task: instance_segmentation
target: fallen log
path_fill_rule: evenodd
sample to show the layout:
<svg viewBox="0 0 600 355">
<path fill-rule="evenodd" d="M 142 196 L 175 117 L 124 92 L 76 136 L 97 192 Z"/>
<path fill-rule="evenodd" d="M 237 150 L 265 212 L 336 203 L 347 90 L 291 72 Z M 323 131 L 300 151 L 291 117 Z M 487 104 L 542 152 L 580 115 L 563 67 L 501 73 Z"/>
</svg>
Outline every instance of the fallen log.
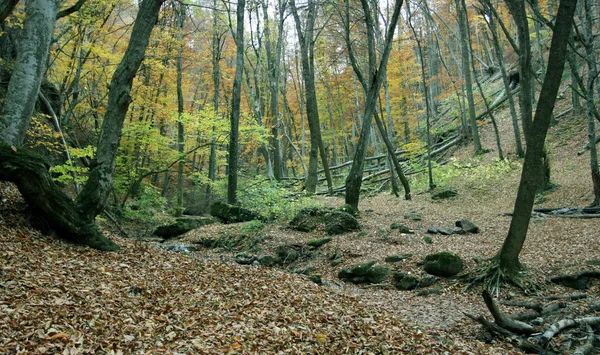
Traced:
<svg viewBox="0 0 600 355">
<path fill-rule="evenodd" d="M 555 323 L 550 326 L 540 335 L 535 337 L 537 343 L 544 347 L 546 346 L 555 335 L 566 329 L 580 325 L 584 325 L 595 326 L 600 324 L 600 317 L 581 317 L 583 318 L 569 319 L 563 319 Z"/>
</svg>

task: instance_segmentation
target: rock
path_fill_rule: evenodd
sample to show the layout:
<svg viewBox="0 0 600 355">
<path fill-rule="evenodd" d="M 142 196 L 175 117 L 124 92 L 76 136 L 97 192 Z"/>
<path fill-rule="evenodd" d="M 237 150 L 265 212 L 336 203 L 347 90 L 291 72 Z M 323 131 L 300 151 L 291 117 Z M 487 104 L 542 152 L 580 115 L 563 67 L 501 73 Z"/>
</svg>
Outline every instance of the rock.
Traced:
<svg viewBox="0 0 600 355">
<path fill-rule="evenodd" d="M 338 258 L 336 259 L 335 259 L 330 262 L 331 266 L 336 266 L 342 263 L 343 261 L 343 259 L 342 258 Z"/>
<path fill-rule="evenodd" d="M 418 287 L 421 288 L 425 288 L 430 286 L 434 284 L 437 280 L 436 276 L 428 275 L 419 280 Z"/>
<path fill-rule="evenodd" d="M 457 192 L 455 190 L 449 189 L 447 190 L 445 190 L 432 194 L 431 198 L 434 200 L 446 199 L 455 197 L 457 196 Z"/>
<path fill-rule="evenodd" d="M 344 266 L 337 275 L 342 281 L 351 282 L 356 284 L 361 283 L 381 283 L 388 277 L 391 272 L 391 268 L 384 265 L 380 265 L 374 266 L 376 260 L 372 260 L 357 265 L 350 269 Z"/>
<path fill-rule="evenodd" d="M 400 224 L 396 222 L 395 222 L 390 225 L 390 229 L 395 230 L 396 230 L 400 233 L 409 234 L 414 234 L 415 232 L 408 227 Z"/>
<path fill-rule="evenodd" d="M 413 212 L 411 212 L 403 216 L 405 217 L 403 218 L 408 219 L 414 221 L 418 221 L 422 220 L 422 216 L 420 214 Z"/>
<path fill-rule="evenodd" d="M 315 239 L 308 242 L 307 241 L 307 246 L 315 248 L 318 248 L 325 244 L 326 244 L 332 241 L 332 239 L 331 237 L 327 237 L 325 238 Z"/>
<path fill-rule="evenodd" d="M 269 267 L 273 266 L 276 264 L 276 260 L 273 256 L 269 255 L 262 255 L 258 257 L 257 260 L 260 264 L 261 265 Z"/>
<path fill-rule="evenodd" d="M 252 262 L 256 261 L 256 259 L 253 255 L 244 252 L 235 254 L 234 259 L 238 264 L 245 265 L 249 265 L 254 263 Z"/>
<path fill-rule="evenodd" d="M 424 238 L 423 236 L 423 241 L 428 244 L 432 244 L 433 243 L 433 239 L 431 237 L 427 236 L 425 236 Z"/>
<path fill-rule="evenodd" d="M 210 212 L 212 216 L 220 219 L 224 223 L 231 223 L 244 222 L 254 220 L 261 219 L 258 213 L 249 210 L 238 206 L 230 205 L 222 201 L 218 201 L 212 204 L 211 207 Z"/>
<path fill-rule="evenodd" d="M 596 266 L 600 266 L 600 259 L 593 259 L 586 261 L 586 264 Z"/>
<path fill-rule="evenodd" d="M 444 227 L 438 227 L 437 230 L 439 234 L 445 235 L 449 235 L 453 234 L 452 230 L 448 228 Z"/>
<path fill-rule="evenodd" d="M 362 276 L 366 274 L 369 269 L 376 263 L 376 260 L 370 260 L 366 262 L 359 264 L 355 266 L 351 269 L 351 273 L 358 276 Z"/>
<path fill-rule="evenodd" d="M 346 212 L 325 208 L 306 208 L 299 211 L 289 223 L 289 227 L 292 229 L 305 232 L 309 232 L 314 230 L 320 225 L 325 225 L 325 230 L 327 234 L 334 235 L 342 234 L 353 231 L 359 230 L 360 227 L 357 218 Z"/>
<path fill-rule="evenodd" d="M 203 217 L 188 216 L 182 217 L 176 219 L 174 223 L 157 227 L 154 231 L 153 234 L 164 239 L 170 239 L 178 236 L 187 232 L 191 230 L 196 229 L 208 224 L 215 223 L 215 219 L 211 217 Z"/>
<path fill-rule="evenodd" d="M 325 230 L 327 234 L 332 235 L 337 235 L 344 234 L 350 232 L 359 230 L 360 226 L 357 219 L 355 217 L 348 213 L 340 211 L 332 211 L 325 223 Z"/>
<path fill-rule="evenodd" d="M 399 290 L 405 290 L 403 291 L 411 290 L 415 289 L 417 287 L 418 283 L 418 282 L 417 278 L 411 275 L 405 275 L 401 278 L 399 280 L 397 276 L 396 278 L 396 282 L 394 283 L 394 287 Z"/>
<path fill-rule="evenodd" d="M 432 226 L 427 229 L 426 233 L 431 234 L 437 234 L 438 232 L 438 227 Z"/>
<path fill-rule="evenodd" d="M 466 231 L 460 227 L 455 227 L 452 229 L 452 233 L 454 234 L 458 234 L 463 235 L 461 234 L 466 234 Z"/>
<path fill-rule="evenodd" d="M 461 219 L 463 220 L 456 221 L 455 225 L 463 230 L 467 233 L 479 233 L 479 227 L 470 221 L 466 219 Z"/>
<path fill-rule="evenodd" d="M 388 256 L 383 260 L 386 262 L 398 262 L 409 258 L 413 255 L 411 254 L 403 254 L 401 255 L 392 255 Z"/>
<path fill-rule="evenodd" d="M 278 257 L 280 263 L 285 264 L 289 264 L 295 261 L 299 258 L 299 254 L 295 246 L 291 245 L 281 245 L 276 248 L 276 253 Z"/>
<path fill-rule="evenodd" d="M 417 293 L 418 296 L 424 296 L 434 294 L 438 295 L 441 294 L 441 288 L 440 286 L 436 286 L 431 288 L 419 290 Z"/>
<path fill-rule="evenodd" d="M 207 213 L 207 206 L 197 205 L 193 205 L 195 206 L 189 206 L 184 209 L 182 213 L 183 215 L 190 216 L 201 216 Z"/>
<path fill-rule="evenodd" d="M 389 266 L 383 265 L 375 265 L 367 270 L 365 277 L 367 278 L 368 282 L 376 284 L 381 283 L 387 279 L 391 272 L 391 268 Z"/>
<path fill-rule="evenodd" d="M 437 276 L 446 277 L 456 276 L 455 275 L 462 271 L 463 265 L 461 258 L 457 255 L 453 253 L 449 252 L 443 252 L 427 255 L 424 261 L 424 270 L 429 274 Z"/>
<path fill-rule="evenodd" d="M 322 280 L 321 275 L 316 274 L 312 274 L 307 276 L 309 279 L 310 280 L 318 285 L 323 285 L 323 281 Z"/>
</svg>

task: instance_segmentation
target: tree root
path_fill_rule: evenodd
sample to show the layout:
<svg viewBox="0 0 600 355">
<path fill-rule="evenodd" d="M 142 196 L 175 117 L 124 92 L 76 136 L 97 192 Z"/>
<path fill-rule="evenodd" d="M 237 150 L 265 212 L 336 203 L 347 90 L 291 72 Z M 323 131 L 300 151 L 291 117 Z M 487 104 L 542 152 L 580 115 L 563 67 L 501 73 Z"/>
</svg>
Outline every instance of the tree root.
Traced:
<svg viewBox="0 0 600 355">
<path fill-rule="evenodd" d="M 526 294 L 537 294 L 539 289 L 539 288 L 527 275 L 523 267 L 521 267 L 514 271 L 508 271 L 501 268 L 498 262 L 495 258 L 491 258 L 487 266 L 480 268 L 477 275 L 471 278 L 468 283 L 466 289 L 469 289 L 474 286 L 481 284 L 483 288 L 496 297 L 499 296 L 501 286 L 507 284 L 511 284 L 518 287 L 520 289 Z"/>
</svg>

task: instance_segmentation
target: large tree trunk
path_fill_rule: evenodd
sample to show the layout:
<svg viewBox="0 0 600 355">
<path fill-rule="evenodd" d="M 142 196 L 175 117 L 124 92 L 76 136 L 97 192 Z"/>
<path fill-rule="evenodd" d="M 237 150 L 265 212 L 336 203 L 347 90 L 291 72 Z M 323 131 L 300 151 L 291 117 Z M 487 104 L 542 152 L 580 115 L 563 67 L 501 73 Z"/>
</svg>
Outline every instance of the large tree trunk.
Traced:
<svg viewBox="0 0 600 355">
<path fill-rule="evenodd" d="M 181 216 L 183 213 L 184 171 L 185 159 L 184 149 L 185 141 L 183 118 L 184 111 L 183 82 L 183 48 L 184 44 L 183 39 L 183 30 L 186 18 L 186 10 L 182 4 L 175 4 L 176 8 L 176 19 L 178 27 L 178 47 L 176 67 L 177 67 L 177 95 L 178 117 L 177 125 L 178 131 L 177 148 L 178 146 L 179 159 L 177 171 L 178 176 L 177 197 L 177 203 L 175 211 L 175 216 Z"/>
<path fill-rule="evenodd" d="M 536 192 L 540 182 L 538 175 L 542 167 L 542 157 L 546 135 L 549 127 L 565 63 L 566 49 L 577 1 L 569 0 L 562 0 L 559 6 L 550 49 L 548 65 L 534 119 L 529 131 L 529 135 L 523 168 L 513 214 L 508 234 L 501 248 L 496 257 L 500 267 L 505 273 L 514 275 L 521 267 L 519 260 L 519 255 L 526 237 Z"/>
<path fill-rule="evenodd" d="M 16 61 L 0 115 L 0 141 L 16 147 L 22 146 L 35 105 L 40 87 L 46 67 L 47 58 L 58 7 L 56 0 L 32 0 L 27 2 L 25 10 L 26 14 L 23 30 L 23 35 L 19 42 Z"/>
<path fill-rule="evenodd" d="M 104 209 L 109 191 L 112 189 L 116 157 L 125 117 L 132 99 L 130 92 L 133 80 L 143 59 L 153 27 L 157 20 L 163 0 L 144 0 L 140 6 L 131 35 L 130 41 L 123 57 L 112 78 L 109 88 L 108 103 L 101 130 L 96 155 L 96 160 L 91 169 L 89 178 L 76 202 L 81 210 L 86 212 L 87 218 L 92 220 Z"/>
<path fill-rule="evenodd" d="M 244 40 L 244 22 L 245 0 L 239 0 L 237 6 L 237 19 L 235 40 L 236 46 L 236 68 L 232 96 L 232 105 L 230 117 L 231 126 L 229 146 L 228 165 L 228 177 L 227 200 L 229 204 L 237 204 L 237 184 L 239 157 L 239 127 L 240 111 L 241 93 L 243 66 Z"/>
</svg>

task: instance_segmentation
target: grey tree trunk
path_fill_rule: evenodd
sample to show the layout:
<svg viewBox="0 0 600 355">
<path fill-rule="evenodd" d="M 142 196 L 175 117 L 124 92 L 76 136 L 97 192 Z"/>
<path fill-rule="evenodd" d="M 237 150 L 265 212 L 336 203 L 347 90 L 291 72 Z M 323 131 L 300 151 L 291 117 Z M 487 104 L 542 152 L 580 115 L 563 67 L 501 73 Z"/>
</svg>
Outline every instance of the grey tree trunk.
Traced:
<svg viewBox="0 0 600 355">
<path fill-rule="evenodd" d="M 0 115 L 0 141 L 12 146 L 20 147 L 23 143 L 35 105 L 45 70 L 53 30 L 58 7 L 57 0 L 32 0 L 27 2 L 25 7 L 26 17 L 23 30 L 23 35 L 18 45 L 17 55 L 13 71 Z"/>
<path fill-rule="evenodd" d="M 329 193 L 333 195 L 333 185 L 328 165 L 328 161 L 322 140 L 315 83 L 314 64 L 314 26 L 316 18 L 316 4 L 314 0 L 308 0 L 305 29 L 302 31 L 302 22 L 299 16 L 296 5 L 294 0 L 291 0 L 290 7 L 295 20 L 296 28 L 300 46 L 302 69 L 302 75 L 304 83 L 306 102 L 306 116 L 309 124 L 311 147 L 310 146 L 308 175 L 306 183 L 306 190 L 310 193 L 316 193 L 317 178 L 318 156 L 320 155 L 326 177 Z"/>
<path fill-rule="evenodd" d="M 365 155 L 368 136 L 372 128 L 372 120 L 376 110 L 377 100 L 386 70 L 392 43 L 393 35 L 398 22 L 401 7 L 403 0 L 396 0 L 393 13 L 389 23 L 383 48 L 385 49 L 380 53 L 378 66 L 375 44 L 375 34 L 374 19 L 367 0 L 360 0 L 365 18 L 365 24 L 367 36 L 367 43 L 369 63 L 368 74 L 366 79 L 362 79 L 362 73 L 354 56 L 350 39 L 349 5 L 347 0 L 345 1 L 346 11 L 346 18 L 342 19 L 346 27 L 345 32 L 346 42 L 353 69 L 360 81 L 365 83 L 366 90 L 365 109 L 359 140 L 354 154 L 353 163 L 346 181 L 346 186 L 345 203 L 356 209 L 358 209 L 363 172 Z"/>
<path fill-rule="evenodd" d="M 184 110 L 184 102 L 182 85 L 183 77 L 183 30 L 186 18 L 185 7 L 180 3 L 173 6 L 176 6 L 176 19 L 178 27 L 178 49 L 176 66 L 177 68 L 177 92 L 178 120 L 177 125 L 178 131 L 177 148 L 178 146 L 179 159 L 177 171 L 178 176 L 177 201 L 175 212 L 175 216 L 181 216 L 183 212 L 184 170 L 185 160 L 184 148 L 185 142 L 183 118 Z"/>
<path fill-rule="evenodd" d="M 228 153 L 228 173 L 227 200 L 229 204 L 237 204 L 237 187 L 239 160 L 239 126 L 240 112 L 241 92 L 243 68 L 244 40 L 244 26 L 245 0 L 240 0 L 237 2 L 236 19 L 236 32 L 235 36 L 236 50 L 236 66 L 233 86 L 230 119 L 231 126 L 230 131 L 230 136 Z"/>
<path fill-rule="evenodd" d="M 564 68 L 567 46 L 576 5 L 576 0 L 561 0 L 556 19 L 549 55 L 548 65 L 544 82 L 541 91 L 535 114 L 527 141 L 527 148 L 513 214 L 508 234 L 500 250 L 496 256 L 500 268 L 505 274 L 514 276 L 521 268 L 519 258 L 527 233 L 536 192 L 540 182 L 538 175 L 542 167 L 542 158 L 545 140 L 549 126 Z"/>
<path fill-rule="evenodd" d="M 600 171 L 598 165 L 598 160 L 596 144 L 595 124 L 594 109 L 595 111 L 594 100 L 594 81 L 597 80 L 598 71 L 595 54 L 593 30 L 592 7 L 589 0 L 584 0 L 585 14 L 584 28 L 586 55 L 587 55 L 588 71 L 587 92 L 588 90 L 587 103 L 588 131 L 588 137 L 589 143 L 591 175 L 594 194 L 594 199 L 590 206 L 596 206 L 600 205 Z"/>
<path fill-rule="evenodd" d="M 218 17 L 217 0 L 213 0 L 212 23 L 211 64 L 212 62 L 212 76 L 214 89 L 213 96 L 213 107 L 215 118 L 216 119 L 219 115 L 220 72 L 219 63 L 221 58 L 222 46 L 222 35 L 219 30 L 218 25 Z M 211 182 L 207 184 L 206 191 L 208 202 L 210 205 L 212 197 L 212 187 L 211 183 L 215 181 L 217 170 L 216 134 L 216 126 L 213 126 L 212 131 L 208 167 L 208 177 Z"/>
<path fill-rule="evenodd" d="M 495 18 L 492 14 L 490 0 L 483 0 L 481 1 L 486 13 L 488 22 L 487 23 L 490 29 L 492 36 L 492 42 L 496 56 L 501 72 L 505 92 L 508 98 L 516 146 L 516 153 L 519 158 L 524 157 L 524 151 L 521 139 L 520 126 L 519 128 L 518 118 L 512 95 L 512 88 L 511 90 L 507 70 L 503 58 L 503 52 L 500 46 L 497 32 L 495 24 Z"/>
<path fill-rule="evenodd" d="M 475 153 L 477 154 L 481 153 L 482 148 L 479 136 L 476 118 L 472 86 L 470 61 L 469 44 L 470 39 L 469 37 L 467 11 L 464 0 L 455 0 L 459 25 L 462 60 L 462 67 L 463 75 L 467 97 L 468 105 L 469 120 Z"/>
</svg>

